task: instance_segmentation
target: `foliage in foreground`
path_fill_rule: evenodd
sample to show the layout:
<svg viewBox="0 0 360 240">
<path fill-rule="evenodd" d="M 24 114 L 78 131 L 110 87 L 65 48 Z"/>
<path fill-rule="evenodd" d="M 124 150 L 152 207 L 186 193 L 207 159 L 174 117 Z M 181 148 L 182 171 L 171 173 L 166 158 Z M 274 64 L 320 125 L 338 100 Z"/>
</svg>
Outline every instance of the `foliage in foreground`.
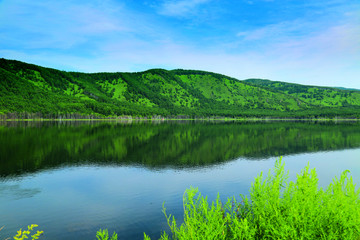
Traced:
<svg viewBox="0 0 360 240">
<path fill-rule="evenodd" d="M 339 178 L 335 177 L 326 190 L 318 187 L 318 179 L 315 169 L 310 169 L 308 164 L 298 175 L 296 182 L 288 181 L 288 174 L 284 170 L 284 164 L 281 158 L 276 161 L 273 174 L 270 169 L 268 176 L 265 180 L 262 173 L 254 179 L 250 191 L 250 198 L 242 195 L 242 202 L 237 202 L 234 198 L 230 198 L 224 205 L 218 196 L 216 200 L 210 204 L 195 188 L 187 189 L 184 195 L 184 223 L 178 226 L 174 217 L 167 215 L 164 207 L 164 212 L 171 230 L 172 237 L 169 237 L 165 232 L 160 239 L 360 239 L 360 201 L 359 197 L 360 191 L 355 188 L 352 177 L 348 177 L 349 170 L 344 171 Z M 150 239 L 146 234 L 144 239 Z"/>
<path fill-rule="evenodd" d="M 108 233 L 108 230 L 106 229 L 102 230 L 101 228 L 97 233 L 96 236 L 97 240 L 117 240 L 117 234 L 114 232 L 112 236 L 111 235 L 111 239 Z"/>
<path fill-rule="evenodd" d="M 20 240 L 29 239 L 29 236 L 33 240 L 39 239 L 40 235 L 44 234 L 43 233 L 43 231 L 38 231 L 32 235 L 30 236 L 30 235 L 34 229 L 35 228 L 39 226 L 35 224 L 32 224 L 27 227 L 27 230 L 21 230 L 23 229 L 18 230 L 16 235 L 13 238 L 16 240 Z"/>
</svg>

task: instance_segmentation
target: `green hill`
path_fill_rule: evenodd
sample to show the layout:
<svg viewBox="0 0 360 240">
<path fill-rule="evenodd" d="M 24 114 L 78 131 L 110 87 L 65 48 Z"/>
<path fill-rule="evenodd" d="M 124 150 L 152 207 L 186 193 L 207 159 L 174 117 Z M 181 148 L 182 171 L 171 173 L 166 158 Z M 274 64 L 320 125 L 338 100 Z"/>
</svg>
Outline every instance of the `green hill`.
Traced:
<svg viewBox="0 0 360 240">
<path fill-rule="evenodd" d="M 287 94 L 296 98 L 312 106 L 317 107 L 335 107 L 356 106 L 360 106 L 360 92 L 353 90 L 349 90 L 329 87 L 309 86 L 302 85 L 283 82 L 266 80 L 262 79 L 250 79 L 242 81 L 253 85 L 265 88 L 269 90 L 276 91 Z"/>
<path fill-rule="evenodd" d="M 342 90 L 346 90 L 355 91 L 360 91 L 360 89 L 350 88 L 338 87 L 334 87 L 334 88 Z"/>
<path fill-rule="evenodd" d="M 247 117 L 251 116 L 262 117 L 266 116 L 275 117 L 306 117 L 329 116 L 360 117 L 360 92 L 332 88 L 314 87 L 255 79 L 242 81 L 215 73 L 191 70 L 174 70 L 152 69 L 144 72 L 128 73 L 92 73 L 66 72 L 13 60 L 0 59 L 0 114 L 9 118 L 27 118 L 39 116 L 49 118 L 75 118 L 90 115 L 102 117 L 127 115 L 144 117 L 156 115 L 167 116 L 212 116 Z"/>
</svg>

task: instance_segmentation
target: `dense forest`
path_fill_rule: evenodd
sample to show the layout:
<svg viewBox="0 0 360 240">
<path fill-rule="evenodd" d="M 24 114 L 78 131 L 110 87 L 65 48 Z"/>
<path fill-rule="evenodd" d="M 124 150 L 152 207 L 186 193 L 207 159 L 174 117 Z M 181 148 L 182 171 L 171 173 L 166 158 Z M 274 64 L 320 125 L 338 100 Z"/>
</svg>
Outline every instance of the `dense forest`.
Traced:
<svg viewBox="0 0 360 240">
<path fill-rule="evenodd" d="M 45 118 L 59 119 L 76 118 L 133 117 L 165 117 L 188 118 L 215 117 L 213 116 L 244 118 L 250 117 L 269 118 L 360 118 L 360 91 L 335 88 L 316 87 L 257 79 L 251 79 L 242 81 L 216 73 L 192 70 L 173 70 L 153 69 L 142 72 L 128 73 L 124 72 L 108 73 L 92 73 L 66 72 L 13 60 L 0 58 L 0 119 L 9 119 L 18 118 L 22 119 Z"/>
</svg>

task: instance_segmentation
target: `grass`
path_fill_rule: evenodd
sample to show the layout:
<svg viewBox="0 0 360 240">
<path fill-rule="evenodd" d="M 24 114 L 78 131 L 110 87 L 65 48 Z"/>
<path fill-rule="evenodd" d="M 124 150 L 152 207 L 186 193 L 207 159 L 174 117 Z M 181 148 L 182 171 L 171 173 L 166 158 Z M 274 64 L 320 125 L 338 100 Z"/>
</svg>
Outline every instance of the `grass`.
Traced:
<svg viewBox="0 0 360 240">
<path fill-rule="evenodd" d="M 288 181 L 288 175 L 284 169 L 284 163 L 281 158 L 276 161 L 274 171 L 269 173 L 265 180 L 262 173 L 256 177 L 250 189 L 250 197 L 242 196 L 242 201 L 238 202 L 233 198 L 229 198 L 226 203 L 221 203 L 219 195 L 215 201 L 210 203 L 199 192 L 197 188 L 191 188 L 185 191 L 183 200 L 184 206 L 184 224 L 178 225 L 175 218 L 167 214 L 164 207 L 164 212 L 171 230 L 170 236 L 164 232 L 160 239 L 296 239 L 360 239 L 360 201 L 359 197 L 360 191 L 355 187 L 352 178 L 348 176 L 349 171 L 344 171 L 339 178 L 335 177 L 326 189 L 318 188 L 318 180 L 315 169 L 310 169 L 309 164 L 298 174 L 296 182 Z M 151 239 L 145 235 L 144 239 Z"/>
</svg>

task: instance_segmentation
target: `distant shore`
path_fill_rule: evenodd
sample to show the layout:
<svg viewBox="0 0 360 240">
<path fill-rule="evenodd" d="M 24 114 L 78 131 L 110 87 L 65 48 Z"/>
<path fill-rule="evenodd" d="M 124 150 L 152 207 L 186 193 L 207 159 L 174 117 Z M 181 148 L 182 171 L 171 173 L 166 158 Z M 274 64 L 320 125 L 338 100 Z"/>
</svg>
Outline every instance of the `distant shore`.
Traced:
<svg viewBox="0 0 360 240">
<path fill-rule="evenodd" d="M 154 117 L 156 118 L 150 117 L 105 117 L 103 118 L 0 118 L 0 121 L 44 121 L 54 121 L 58 122 L 65 121 L 161 121 L 220 121 L 257 121 L 261 122 L 272 121 L 321 121 L 325 122 L 350 121 L 360 121 L 360 118 L 282 118 L 266 117 L 262 118 L 254 117 L 241 118 L 221 117 L 203 117 L 187 118 L 165 117 Z"/>
</svg>

